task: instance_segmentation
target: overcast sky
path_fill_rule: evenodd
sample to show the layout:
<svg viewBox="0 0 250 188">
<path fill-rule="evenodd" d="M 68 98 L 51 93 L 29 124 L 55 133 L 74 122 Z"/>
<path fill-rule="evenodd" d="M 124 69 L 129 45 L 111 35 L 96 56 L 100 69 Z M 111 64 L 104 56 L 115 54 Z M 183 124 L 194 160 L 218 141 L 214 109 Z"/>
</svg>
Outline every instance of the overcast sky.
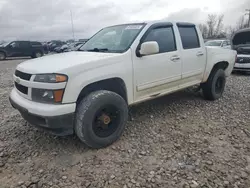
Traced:
<svg viewBox="0 0 250 188">
<path fill-rule="evenodd" d="M 171 20 L 191 21 L 197 23 L 204 21 L 209 13 L 225 14 L 224 25 L 233 25 L 241 15 L 244 15 L 246 8 L 250 8 L 250 0 L 0 0 L 0 40 L 35 39 L 39 40 L 62 39 L 68 39 L 72 38 L 72 34 L 70 10 L 72 10 L 76 38 L 87 38 L 103 27 L 114 24 L 138 21 L 166 19 Z"/>
</svg>

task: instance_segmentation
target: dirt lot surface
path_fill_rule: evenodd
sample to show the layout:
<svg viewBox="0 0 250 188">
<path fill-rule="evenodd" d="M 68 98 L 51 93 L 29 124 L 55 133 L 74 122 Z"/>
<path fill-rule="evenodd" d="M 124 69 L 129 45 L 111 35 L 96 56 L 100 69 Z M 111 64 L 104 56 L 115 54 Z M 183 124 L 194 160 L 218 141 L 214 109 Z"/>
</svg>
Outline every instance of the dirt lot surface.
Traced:
<svg viewBox="0 0 250 188">
<path fill-rule="evenodd" d="M 9 94 L 13 86 L 12 75 L 17 64 L 25 60 L 11 60 L 0 62 L 0 171 L 0 187 L 51 187 L 55 188 L 62 187 L 87 187 L 91 188 L 102 187 L 121 188 L 140 187 L 193 188 L 197 187 L 208 188 L 250 188 L 250 76 L 244 75 L 233 75 L 228 78 L 227 85 L 224 96 L 220 100 L 213 102 L 203 100 L 200 94 L 188 90 L 180 92 L 139 105 L 132 108 L 133 120 L 127 123 L 127 127 L 121 139 L 110 147 L 98 150 L 90 149 L 83 144 L 74 136 L 60 138 L 53 136 L 26 123 L 21 117 L 19 113 L 10 106 L 8 99 Z"/>
</svg>

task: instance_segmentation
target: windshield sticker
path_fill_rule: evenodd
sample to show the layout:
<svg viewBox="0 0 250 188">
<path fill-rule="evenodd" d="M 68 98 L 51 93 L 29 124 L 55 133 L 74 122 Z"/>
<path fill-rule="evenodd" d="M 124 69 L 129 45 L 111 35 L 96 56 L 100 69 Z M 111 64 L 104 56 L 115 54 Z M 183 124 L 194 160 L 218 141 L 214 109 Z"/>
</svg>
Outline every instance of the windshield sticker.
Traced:
<svg viewBox="0 0 250 188">
<path fill-rule="evenodd" d="M 134 30 L 132 29 L 137 30 L 142 28 L 142 25 L 130 25 L 126 27 L 125 30 Z"/>
</svg>

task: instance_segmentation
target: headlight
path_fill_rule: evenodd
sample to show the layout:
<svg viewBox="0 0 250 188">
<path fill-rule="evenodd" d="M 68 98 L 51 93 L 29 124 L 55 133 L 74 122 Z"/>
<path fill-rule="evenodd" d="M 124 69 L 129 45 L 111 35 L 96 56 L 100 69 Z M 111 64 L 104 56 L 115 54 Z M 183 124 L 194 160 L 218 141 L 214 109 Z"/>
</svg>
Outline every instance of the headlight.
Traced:
<svg viewBox="0 0 250 188">
<path fill-rule="evenodd" d="M 65 75 L 59 74 L 38 74 L 37 76 L 36 74 L 34 81 L 37 82 L 52 83 L 66 82 L 68 79 L 69 78 Z"/>
<path fill-rule="evenodd" d="M 32 100 L 37 102 L 46 103 L 61 103 L 63 98 L 64 90 L 64 89 L 57 90 L 53 90 L 41 89 L 33 88 L 32 91 Z"/>
</svg>

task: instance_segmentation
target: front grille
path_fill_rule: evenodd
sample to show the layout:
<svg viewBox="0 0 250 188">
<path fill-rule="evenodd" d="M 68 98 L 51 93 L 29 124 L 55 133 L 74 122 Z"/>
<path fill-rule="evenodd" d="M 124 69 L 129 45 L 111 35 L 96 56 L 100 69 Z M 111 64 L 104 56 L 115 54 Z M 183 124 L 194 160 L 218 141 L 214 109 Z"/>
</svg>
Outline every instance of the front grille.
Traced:
<svg viewBox="0 0 250 188">
<path fill-rule="evenodd" d="M 237 57 L 237 61 L 235 62 L 242 64 L 246 63 L 250 63 L 250 57 Z"/>
<path fill-rule="evenodd" d="M 16 89 L 22 93 L 27 95 L 28 93 L 28 87 L 26 87 L 15 82 L 15 85 Z"/>
<path fill-rule="evenodd" d="M 16 70 L 15 72 L 15 76 L 16 76 L 24 80 L 28 80 L 29 81 L 32 75 L 30 74 L 24 73 L 20 71 Z"/>
</svg>

